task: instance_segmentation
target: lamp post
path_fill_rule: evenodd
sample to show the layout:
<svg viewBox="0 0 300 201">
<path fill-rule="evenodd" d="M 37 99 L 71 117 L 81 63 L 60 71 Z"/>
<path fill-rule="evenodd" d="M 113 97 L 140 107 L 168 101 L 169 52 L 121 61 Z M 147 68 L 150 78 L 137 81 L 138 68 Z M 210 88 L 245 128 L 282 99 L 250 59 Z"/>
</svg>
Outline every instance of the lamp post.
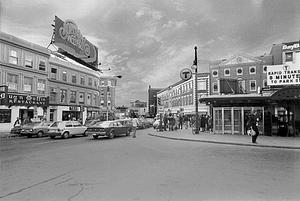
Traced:
<svg viewBox="0 0 300 201">
<path fill-rule="evenodd" d="M 108 115 L 109 117 L 109 109 L 112 110 L 111 107 L 112 109 L 111 104 L 111 103 L 110 101 L 110 106 L 108 106 L 108 91 L 112 92 L 111 91 L 109 86 L 107 86 L 106 101 L 106 107 L 107 105 L 106 114 L 106 120 L 108 121 L 109 120 Z M 114 77 L 119 78 L 119 79 L 123 77 L 120 75 L 116 75 L 118 76 L 111 76 Z"/>
<path fill-rule="evenodd" d="M 199 120 L 198 109 L 198 88 L 197 83 L 198 79 L 197 74 L 197 46 L 195 46 L 194 49 L 195 53 L 195 57 L 193 63 L 192 69 L 195 69 L 195 134 L 199 134 L 199 122 L 198 118 Z"/>
</svg>

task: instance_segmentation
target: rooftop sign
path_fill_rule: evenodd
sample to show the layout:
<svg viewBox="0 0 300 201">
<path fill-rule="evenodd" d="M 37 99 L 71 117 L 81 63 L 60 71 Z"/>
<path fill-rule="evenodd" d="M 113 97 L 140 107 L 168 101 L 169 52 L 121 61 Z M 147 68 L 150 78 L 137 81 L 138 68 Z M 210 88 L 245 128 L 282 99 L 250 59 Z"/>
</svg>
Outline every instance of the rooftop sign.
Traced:
<svg viewBox="0 0 300 201">
<path fill-rule="evenodd" d="M 76 24 L 71 20 L 63 21 L 55 15 L 55 29 L 54 44 L 59 48 L 59 52 L 72 59 L 80 63 L 93 69 L 93 70 L 97 70 L 98 62 L 98 50 L 96 46 L 95 46 L 84 37 L 82 35 Z"/>
<path fill-rule="evenodd" d="M 270 86 L 290 85 L 296 85 L 300 84 L 300 66 L 295 66 L 283 64 L 284 65 L 274 65 L 266 66 L 267 68 L 267 85 Z"/>
</svg>

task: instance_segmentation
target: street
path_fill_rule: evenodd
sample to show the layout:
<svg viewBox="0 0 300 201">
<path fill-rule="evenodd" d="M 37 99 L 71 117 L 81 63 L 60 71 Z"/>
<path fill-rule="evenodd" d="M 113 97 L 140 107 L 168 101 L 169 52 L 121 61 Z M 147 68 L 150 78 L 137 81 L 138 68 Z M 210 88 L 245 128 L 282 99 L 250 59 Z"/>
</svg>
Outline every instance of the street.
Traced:
<svg viewBox="0 0 300 201">
<path fill-rule="evenodd" d="M 1 178 L 0 183 L 0 200 L 14 201 L 37 200 L 42 201 L 59 200 L 78 201 L 83 200 L 87 201 L 150 200 L 160 201 L 170 200 L 174 201 L 195 200 L 298 200 L 300 196 L 299 188 L 300 184 L 300 151 L 292 150 L 252 147 L 172 140 L 154 137 L 148 135 L 153 129 L 137 130 L 137 138 L 127 137 L 118 137 L 114 139 L 102 139 L 94 140 L 91 136 L 71 138 L 66 140 L 45 138 L 14 138 L 0 139 Z"/>
</svg>

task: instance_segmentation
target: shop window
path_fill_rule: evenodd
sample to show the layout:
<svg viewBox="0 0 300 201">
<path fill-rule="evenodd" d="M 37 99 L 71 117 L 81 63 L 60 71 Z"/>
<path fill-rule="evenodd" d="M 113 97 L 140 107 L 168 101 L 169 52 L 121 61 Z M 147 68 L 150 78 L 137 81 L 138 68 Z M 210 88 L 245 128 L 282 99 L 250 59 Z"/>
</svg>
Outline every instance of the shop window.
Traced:
<svg viewBox="0 0 300 201">
<path fill-rule="evenodd" d="M 84 99 L 85 95 L 84 97 L 84 92 L 79 92 L 79 103 L 84 103 Z"/>
<path fill-rule="evenodd" d="M 237 68 L 236 70 L 236 74 L 239 75 L 243 75 L 243 69 L 241 68 Z"/>
<path fill-rule="evenodd" d="M 76 84 L 76 75 L 72 75 L 72 77 L 71 82 Z"/>
<path fill-rule="evenodd" d="M 84 86 L 85 85 L 85 81 L 84 77 L 81 77 L 80 80 L 80 84 Z"/>
<path fill-rule="evenodd" d="M 46 80 L 40 79 L 38 79 L 37 84 L 37 88 L 38 94 L 45 94 L 46 82 Z"/>
<path fill-rule="evenodd" d="M 230 69 L 224 69 L 224 75 L 226 76 L 230 76 Z"/>
<path fill-rule="evenodd" d="M 70 94 L 70 103 L 76 103 L 76 91 L 71 91 Z"/>
<path fill-rule="evenodd" d="M 18 55 L 17 51 L 13 50 L 10 50 L 9 55 L 9 63 L 13 64 L 18 65 Z"/>
<path fill-rule="evenodd" d="M 88 86 L 92 86 L 92 78 L 88 78 Z"/>
<path fill-rule="evenodd" d="M 63 89 L 61 89 L 60 92 L 60 102 L 62 103 L 66 103 L 67 99 L 67 90 Z"/>
<path fill-rule="evenodd" d="M 33 68 L 33 59 L 31 55 L 25 54 L 25 67 L 32 68 Z"/>
<path fill-rule="evenodd" d="M 285 53 L 286 61 L 286 62 L 293 61 L 293 52 L 287 52 Z"/>
<path fill-rule="evenodd" d="M 18 75 L 8 73 L 7 76 L 7 81 L 8 89 L 10 90 L 17 91 L 18 89 L 18 77 L 19 79 Z"/>
<path fill-rule="evenodd" d="M 0 123 L 10 123 L 11 121 L 11 109 L 0 109 Z"/>
<path fill-rule="evenodd" d="M 256 91 L 256 80 L 250 80 L 250 91 Z"/>
<path fill-rule="evenodd" d="M 46 70 L 46 62 L 44 60 L 40 60 L 39 63 L 39 70 L 44 71 Z"/>
<path fill-rule="evenodd" d="M 256 74 L 256 68 L 257 67 L 253 66 L 249 68 L 249 73 L 252 74 Z"/>
<path fill-rule="evenodd" d="M 218 92 L 218 83 L 213 83 L 213 92 L 216 92 L 214 93 Z"/>
<path fill-rule="evenodd" d="M 51 68 L 51 72 L 50 77 L 51 79 L 56 80 L 57 78 L 57 69 L 55 68 Z"/>
<path fill-rule="evenodd" d="M 67 73 L 68 72 L 64 71 L 62 73 L 62 81 L 67 82 Z"/>
<path fill-rule="evenodd" d="M 218 70 L 213 70 L 212 73 L 213 77 L 218 77 Z"/>
</svg>

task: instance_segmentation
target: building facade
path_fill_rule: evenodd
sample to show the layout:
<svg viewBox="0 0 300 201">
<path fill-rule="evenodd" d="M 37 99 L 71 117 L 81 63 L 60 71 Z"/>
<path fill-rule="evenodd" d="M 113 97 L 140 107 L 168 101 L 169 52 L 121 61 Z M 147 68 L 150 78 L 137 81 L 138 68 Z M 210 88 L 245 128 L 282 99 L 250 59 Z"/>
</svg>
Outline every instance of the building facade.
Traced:
<svg viewBox="0 0 300 201">
<path fill-rule="evenodd" d="M 47 119 L 51 121 L 61 121 L 74 119 L 79 120 L 85 121 L 86 119 L 95 118 L 99 115 L 100 111 L 99 102 L 99 72 L 97 72 L 80 64 L 71 61 L 65 57 L 56 53 L 51 55 L 49 62 L 48 80 L 49 84 L 49 100 L 48 115 Z"/>
<path fill-rule="evenodd" d="M 146 116 L 147 112 L 148 114 L 147 107 L 147 102 L 142 101 L 138 100 L 130 102 L 129 112 L 132 116 L 133 113 L 138 116 Z"/>
<path fill-rule="evenodd" d="M 48 73 L 50 52 L 45 48 L 40 46 L 20 39 L 6 33 L 0 32 L 0 85 L 3 86 L 0 90 L 1 95 L 0 114 L 0 123 L 1 131 L 9 131 L 13 126 L 18 116 L 22 122 L 35 118 L 43 118 L 46 114 L 48 104 L 48 100 L 47 96 L 49 83 L 48 82 Z"/>
<path fill-rule="evenodd" d="M 195 79 L 194 74 L 191 79 L 184 81 L 183 80 L 165 88 L 157 93 L 157 98 L 160 99 L 160 105 L 162 105 L 163 109 L 162 113 L 170 113 L 174 114 L 181 113 L 192 115 L 196 114 L 195 113 L 195 85 L 194 83 Z M 210 77 L 208 73 L 198 73 L 197 80 L 198 86 L 197 90 L 198 98 L 202 96 L 210 93 L 209 83 Z M 202 103 L 198 104 L 198 110 L 199 114 L 210 114 L 210 107 Z"/>
</svg>

